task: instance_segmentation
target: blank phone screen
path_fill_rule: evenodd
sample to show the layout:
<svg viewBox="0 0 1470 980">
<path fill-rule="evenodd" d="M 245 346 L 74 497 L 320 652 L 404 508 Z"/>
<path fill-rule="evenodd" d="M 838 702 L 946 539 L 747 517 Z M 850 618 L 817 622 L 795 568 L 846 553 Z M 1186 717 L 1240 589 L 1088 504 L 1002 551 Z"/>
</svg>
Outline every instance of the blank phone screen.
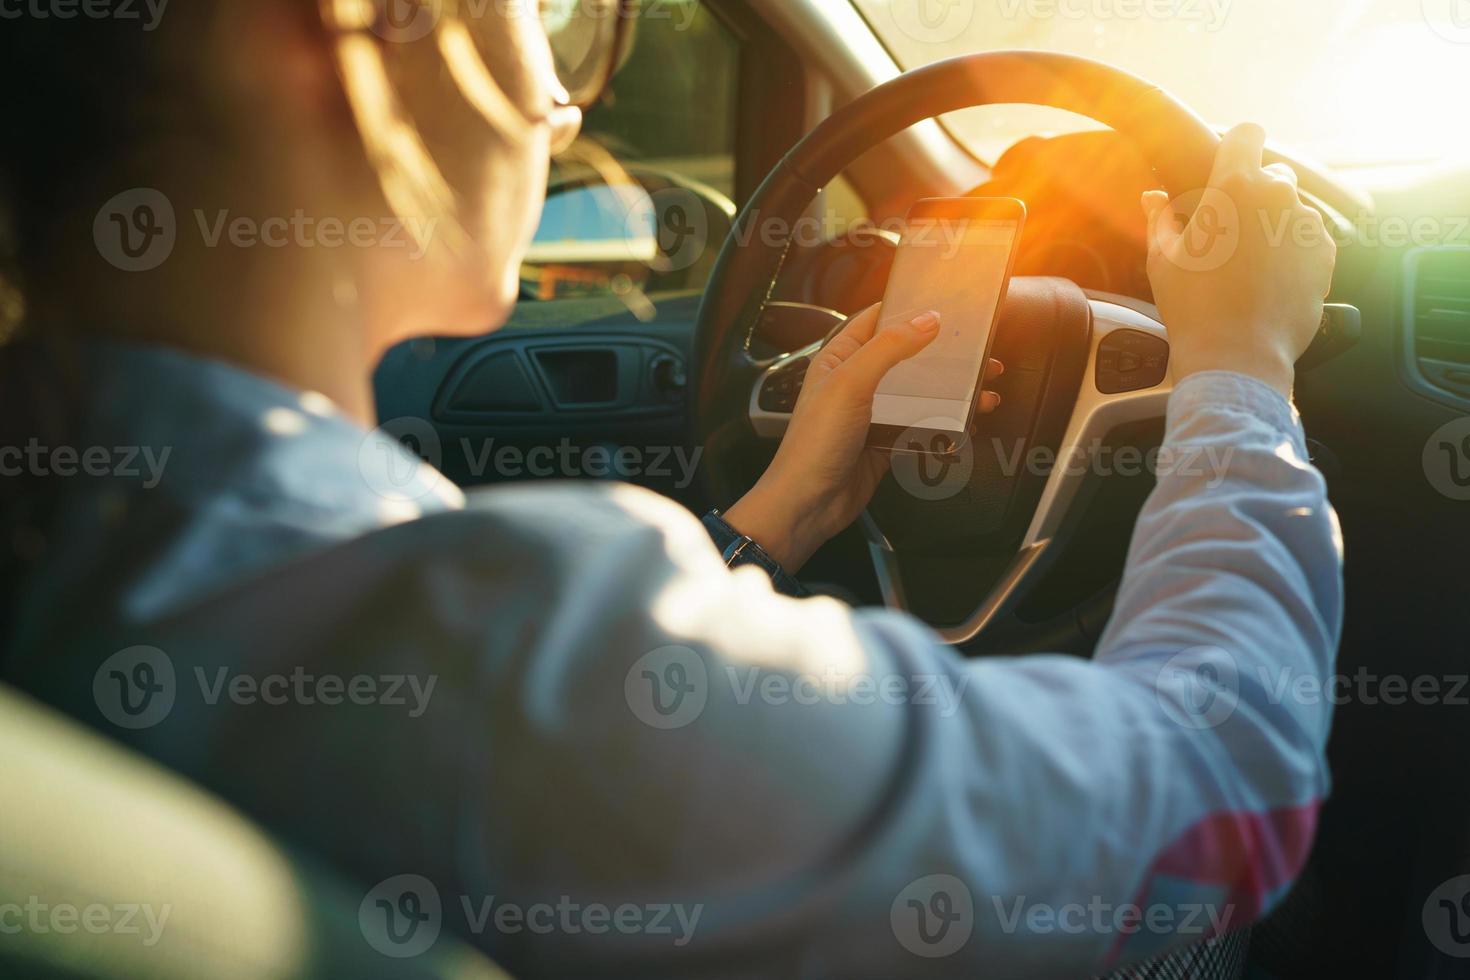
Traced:
<svg viewBox="0 0 1470 980">
<path fill-rule="evenodd" d="M 901 324 L 930 309 L 941 314 L 940 335 L 920 353 L 892 369 L 879 385 L 872 422 L 878 425 L 917 427 L 963 432 L 981 377 L 983 364 L 1018 230 L 1017 220 L 935 216 L 910 219 L 893 266 L 880 316 L 879 331 Z"/>
</svg>

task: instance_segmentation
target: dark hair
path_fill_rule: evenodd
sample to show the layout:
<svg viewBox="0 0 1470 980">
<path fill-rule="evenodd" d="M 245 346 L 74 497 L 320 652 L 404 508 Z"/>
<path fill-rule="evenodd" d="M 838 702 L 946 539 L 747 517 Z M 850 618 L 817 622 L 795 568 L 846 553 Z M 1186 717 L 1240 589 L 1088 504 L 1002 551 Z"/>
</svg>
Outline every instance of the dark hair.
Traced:
<svg viewBox="0 0 1470 980">
<path fill-rule="evenodd" d="M 225 0 L 194 0 L 166 7 L 158 22 L 109 18 L 37 16 L 31 7 L 0 27 L 0 90 L 5 92 L 0 163 L 0 447 L 24 446 L 32 438 L 51 445 L 65 445 L 75 428 L 81 385 L 65 335 L 33 329 L 34 288 L 65 271 L 50 266 L 68 262 L 78 248 L 90 247 L 92 215 L 105 197 L 147 180 L 146 148 L 156 139 L 187 128 L 195 138 L 209 138 L 208 116 L 190 79 L 199 67 L 203 33 L 211 30 Z M 41 560 L 55 515 L 57 495 L 39 476 L 0 474 L 0 609 L 11 608 L 36 563 Z"/>
<path fill-rule="evenodd" d="M 23 272 L 29 274 L 58 242 L 86 190 L 105 180 L 126 180 L 138 148 L 163 129 L 202 115 L 190 102 L 199 88 L 189 81 L 203 43 L 187 44 L 186 40 L 210 29 L 213 12 L 223 5 L 217 0 L 197 0 L 168 7 L 150 31 L 145 22 L 118 19 L 37 17 L 28 11 L 0 31 L 0 84 L 9 95 L 4 112 L 13 143 L 0 156 L 0 181 L 9 197 L 11 243 Z"/>
</svg>

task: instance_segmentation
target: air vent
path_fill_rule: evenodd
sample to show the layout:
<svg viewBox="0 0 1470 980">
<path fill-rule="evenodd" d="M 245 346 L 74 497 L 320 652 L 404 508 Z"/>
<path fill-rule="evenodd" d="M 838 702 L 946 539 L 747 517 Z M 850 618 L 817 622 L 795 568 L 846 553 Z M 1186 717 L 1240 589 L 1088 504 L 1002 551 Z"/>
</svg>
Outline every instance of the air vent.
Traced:
<svg viewBox="0 0 1470 980">
<path fill-rule="evenodd" d="M 1415 250 L 1407 259 L 1405 276 L 1409 355 L 1422 384 L 1462 400 L 1470 400 L 1470 247 Z"/>
</svg>

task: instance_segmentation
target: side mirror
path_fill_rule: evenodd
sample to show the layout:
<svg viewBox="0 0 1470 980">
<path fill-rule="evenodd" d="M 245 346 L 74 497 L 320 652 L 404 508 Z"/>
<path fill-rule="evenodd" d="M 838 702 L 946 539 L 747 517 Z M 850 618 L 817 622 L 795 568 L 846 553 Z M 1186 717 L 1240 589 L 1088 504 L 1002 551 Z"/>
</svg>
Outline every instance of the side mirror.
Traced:
<svg viewBox="0 0 1470 980">
<path fill-rule="evenodd" d="M 604 183 L 576 182 L 549 189 L 540 223 L 521 268 L 522 298 L 550 300 L 612 295 L 644 289 L 658 260 L 659 248 L 649 195 L 638 185 L 612 186 Z"/>
<path fill-rule="evenodd" d="M 722 244 L 733 227 L 735 204 L 717 190 L 662 169 L 634 164 L 625 169 L 634 182 L 612 186 L 589 172 L 550 187 L 543 216 L 522 270 L 522 298 L 546 300 L 678 291 L 702 288 Z"/>
</svg>

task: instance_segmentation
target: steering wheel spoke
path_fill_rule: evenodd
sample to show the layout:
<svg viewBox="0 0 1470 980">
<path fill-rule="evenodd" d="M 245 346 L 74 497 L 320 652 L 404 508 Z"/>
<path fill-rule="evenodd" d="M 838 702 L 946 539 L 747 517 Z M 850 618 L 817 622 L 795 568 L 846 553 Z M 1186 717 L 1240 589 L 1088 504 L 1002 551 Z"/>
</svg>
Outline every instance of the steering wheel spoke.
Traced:
<svg viewBox="0 0 1470 980">
<path fill-rule="evenodd" d="M 803 385 L 807 368 L 816 354 L 821 350 L 822 342 L 815 342 L 773 363 L 758 375 L 752 387 L 748 411 L 751 425 L 758 436 L 768 439 L 779 439 L 784 436 Z"/>
<path fill-rule="evenodd" d="M 1054 464 L 1048 473 L 1037 504 L 1016 553 L 967 616 L 954 623 L 931 623 L 946 642 L 958 645 L 977 644 L 1003 624 L 1016 625 L 1015 610 L 1033 590 L 1077 526 L 1076 507 L 1089 480 L 1101 477 L 1086 461 L 1096 458 L 1094 452 L 1120 426 L 1164 418 L 1173 386 L 1166 331 L 1152 305 L 1102 294 L 1089 294 L 1092 330 L 1087 362 Z M 863 527 L 886 606 L 916 612 L 905 593 L 903 557 L 870 514 L 864 516 Z"/>
<path fill-rule="evenodd" d="M 1089 299 L 1093 314 L 1093 335 L 1088 364 L 1058 457 L 1059 463 L 1053 467 L 1022 545 L 1023 549 L 1057 538 L 1065 529 L 1067 515 L 1092 470 L 1072 464 L 1088 457 L 1091 447 L 1100 445 L 1114 429 L 1125 424 L 1163 418 L 1173 386 L 1166 330 L 1152 304 L 1100 299 L 1095 295 Z"/>
</svg>

